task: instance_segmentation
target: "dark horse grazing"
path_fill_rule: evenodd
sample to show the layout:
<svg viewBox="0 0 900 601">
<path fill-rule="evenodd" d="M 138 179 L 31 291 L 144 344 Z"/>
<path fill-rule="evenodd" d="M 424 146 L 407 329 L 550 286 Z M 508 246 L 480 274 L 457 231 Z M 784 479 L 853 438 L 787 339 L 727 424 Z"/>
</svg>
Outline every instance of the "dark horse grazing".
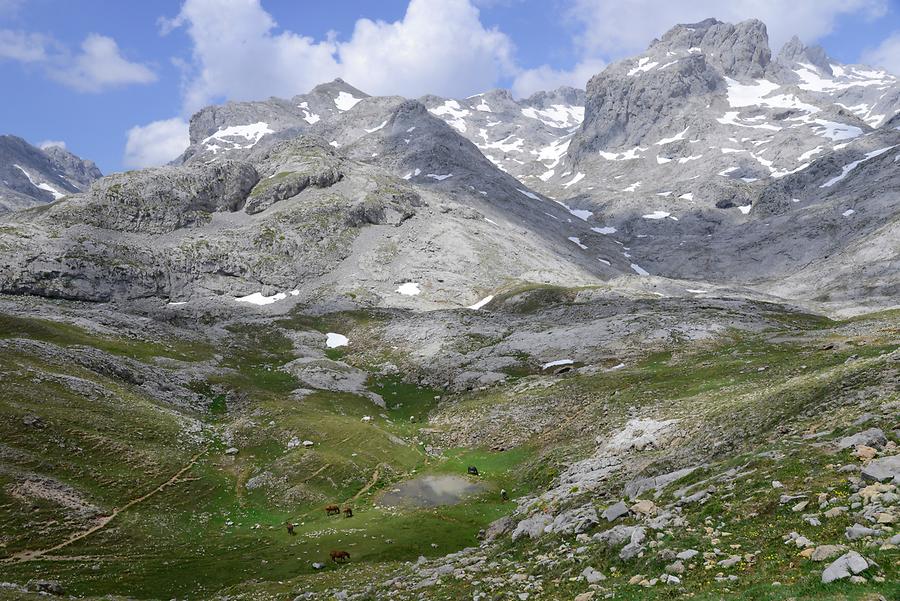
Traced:
<svg viewBox="0 0 900 601">
<path fill-rule="evenodd" d="M 479 476 L 479 472 L 476 466 L 468 466 L 468 467 L 467 471 L 469 475 Z"/>
<path fill-rule="evenodd" d="M 339 506 L 335 505 L 329 505 L 325 507 L 325 510 L 327 515 L 340 515 L 341 511 Z"/>
<path fill-rule="evenodd" d="M 351 507 L 346 507 L 343 511 L 345 518 L 349 518 L 353 516 L 353 511 Z"/>
<path fill-rule="evenodd" d="M 330 555 L 331 559 L 336 563 L 340 563 L 344 561 L 349 561 L 351 555 L 347 551 L 339 550 L 331 550 Z"/>
</svg>

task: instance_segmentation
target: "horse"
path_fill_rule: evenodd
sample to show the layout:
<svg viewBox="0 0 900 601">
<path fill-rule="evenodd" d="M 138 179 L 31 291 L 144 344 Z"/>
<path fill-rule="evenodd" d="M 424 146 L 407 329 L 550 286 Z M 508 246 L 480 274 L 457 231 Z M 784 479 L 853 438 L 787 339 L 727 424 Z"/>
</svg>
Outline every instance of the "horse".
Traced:
<svg viewBox="0 0 900 601">
<path fill-rule="evenodd" d="M 331 550 L 330 555 L 331 559 L 336 563 L 340 563 L 344 561 L 350 561 L 350 555 L 347 551 L 341 550 Z"/>
<path fill-rule="evenodd" d="M 476 466 L 468 466 L 467 473 L 470 475 L 479 476 L 479 472 Z"/>
<path fill-rule="evenodd" d="M 326 516 L 327 515 L 340 515 L 341 511 L 339 506 L 337 505 L 332 504 L 325 507 Z"/>
<path fill-rule="evenodd" d="M 287 531 L 289 535 L 294 536 L 295 534 L 294 527 L 295 529 L 295 524 L 291 523 L 289 523 L 285 526 L 287 526 Z"/>
<path fill-rule="evenodd" d="M 351 507 L 345 507 L 343 511 L 345 517 L 348 518 L 353 517 L 353 511 Z"/>
</svg>

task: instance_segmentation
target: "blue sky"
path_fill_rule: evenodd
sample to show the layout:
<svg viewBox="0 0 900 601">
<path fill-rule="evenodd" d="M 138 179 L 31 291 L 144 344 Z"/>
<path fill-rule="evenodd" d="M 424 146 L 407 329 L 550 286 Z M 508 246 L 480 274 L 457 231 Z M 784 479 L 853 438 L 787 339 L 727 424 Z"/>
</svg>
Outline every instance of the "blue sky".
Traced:
<svg viewBox="0 0 900 601">
<path fill-rule="evenodd" d="M 184 144 L 189 115 L 207 103 L 303 93 L 317 83 L 340 76 L 369 93 L 417 96 L 428 92 L 461 97 L 492 87 L 510 87 L 518 96 L 563 84 L 580 85 L 610 61 L 638 52 L 673 24 L 714 16 L 729 22 L 756 16 L 767 23 L 775 50 L 794 32 L 808 43 L 819 43 L 839 62 L 875 62 L 897 73 L 900 69 L 900 0 L 737 0 L 727 3 L 710 0 L 347 0 L 157 0 L 146 2 L 86 0 L 0 0 L 0 71 L 3 87 L 0 133 L 15 133 L 34 143 L 62 140 L 76 154 L 95 160 L 104 172 L 161 163 L 175 156 Z"/>
</svg>

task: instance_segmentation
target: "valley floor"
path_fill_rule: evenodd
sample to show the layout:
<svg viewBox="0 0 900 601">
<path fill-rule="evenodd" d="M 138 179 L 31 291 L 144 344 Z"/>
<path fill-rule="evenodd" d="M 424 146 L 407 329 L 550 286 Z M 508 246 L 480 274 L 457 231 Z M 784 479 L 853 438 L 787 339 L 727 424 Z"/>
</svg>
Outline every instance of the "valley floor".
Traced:
<svg viewBox="0 0 900 601">
<path fill-rule="evenodd" d="M 324 314 L 299 307 L 283 315 L 226 308 L 191 315 L 172 308 L 119 312 L 114 307 L 5 297 L 0 305 L 0 598 L 31 599 L 39 589 L 85 598 L 184 599 L 674 599 L 900 599 L 896 526 L 900 511 L 896 480 L 870 475 L 882 463 L 895 471 L 900 430 L 900 312 L 885 312 L 837 322 L 769 303 L 715 299 L 620 298 L 558 289 L 526 288 L 501 295 L 481 311 L 413 312 L 368 310 Z M 481 487 L 454 505 L 389 507 L 382 499 L 412 478 L 455 475 Z M 859 574 L 823 585 L 822 571 L 850 550 L 865 558 Z M 346 334 L 350 346 L 326 349 L 326 332 Z M 352 508 L 352 517 L 325 515 L 330 504 Z M 331 550 L 348 551 L 351 560 L 340 565 L 330 560 Z"/>
</svg>

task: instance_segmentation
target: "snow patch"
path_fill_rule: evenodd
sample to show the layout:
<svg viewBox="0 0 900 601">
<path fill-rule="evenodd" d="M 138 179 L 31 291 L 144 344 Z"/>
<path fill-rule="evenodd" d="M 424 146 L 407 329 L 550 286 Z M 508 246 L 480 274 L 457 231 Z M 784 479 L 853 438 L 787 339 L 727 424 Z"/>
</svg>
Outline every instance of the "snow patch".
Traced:
<svg viewBox="0 0 900 601">
<path fill-rule="evenodd" d="M 257 122 L 252 124 L 231 126 L 219 130 L 203 140 L 203 144 L 216 155 L 221 146 L 219 144 L 231 145 L 229 149 L 245 149 L 252 148 L 263 136 L 274 132 L 266 122 Z M 227 138 L 243 138 L 247 143 L 243 144 Z M 217 142 L 214 145 L 209 143 L 213 141 Z"/>
<path fill-rule="evenodd" d="M 568 240 L 572 242 L 578 246 L 583 250 L 587 250 L 588 247 L 581 243 L 580 238 L 576 237 L 569 237 Z"/>
<path fill-rule="evenodd" d="M 543 364 L 541 369 L 545 370 L 549 368 L 554 367 L 566 365 L 570 365 L 574 364 L 574 361 L 570 359 L 563 359 L 559 360 L 553 361 Z"/>
<path fill-rule="evenodd" d="M 651 274 L 645 270 L 641 267 L 635 263 L 631 263 L 630 266 L 632 270 L 636 273 L 641 276 L 648 276 Z"/>
<path fill-rule="evenodd" d="M 841 174 L 829 180 L 820 186 L 821 188 L 830 187 L 844 179 L 848 174 L 860 164 L 868 160 L 881 155 L 897 146 L 896 144 L 892 146 L 883 148 L 866 153 L 865 158 L 855 161 L 843 166 Z"/>
<path fill-rule="evenodd" d="M 349 110 L 362 100 L 361 98 L 357 98 L 345 91 L 341 91 L 334 100 L 334 103 L 338 110 L 343 112 Z"/>
<path fill-rule="evenodd" d="M 493 295 L 489 295 L 472 305 L 467 308 L 473 310 L 478 310 L 480 309 L 492 301 L 494 297 Z"/>
<path fill-rule="evenodd" d="M 402 295 L 411 296 L 415 296 L 421 294 L 420 284 L 415 282 L 407 282 L 400 285 L 396 290 L 396 292 Z"/>
<path fill-rule="evenodd" d="M 336 348 L 346 346 L 349 344 L 348 338 L 344 335 L 338 333 L 328 332 L 326 335 L 326 348 Z"/>
<path fill-rule="evenodd" d="M 389 120 L 385 120 L 384 122 L 377 126 L 371 129 L 364 128 L 367 133 L 374 133 L 374 132 L 382 129 L 387 125 L 388 121 Z"/>
</svg>

